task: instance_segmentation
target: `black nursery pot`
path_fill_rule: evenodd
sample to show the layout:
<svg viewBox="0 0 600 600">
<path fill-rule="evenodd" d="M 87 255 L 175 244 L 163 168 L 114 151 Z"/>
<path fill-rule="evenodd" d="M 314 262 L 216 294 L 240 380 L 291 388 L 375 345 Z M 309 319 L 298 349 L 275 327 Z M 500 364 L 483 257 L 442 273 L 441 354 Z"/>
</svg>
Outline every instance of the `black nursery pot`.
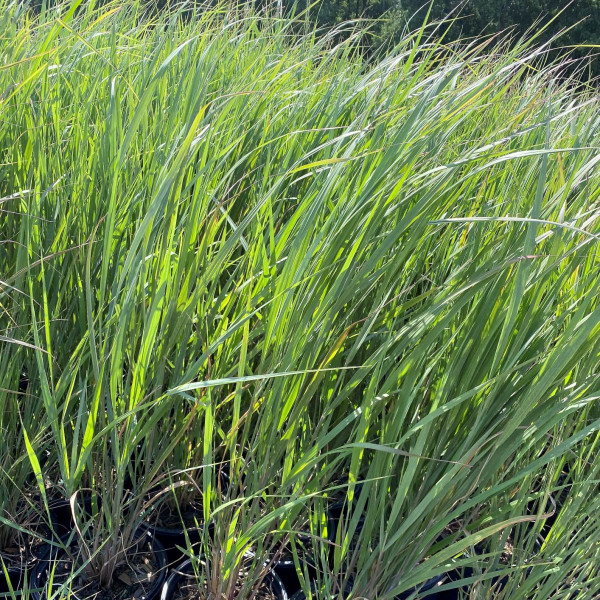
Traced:
<svg viewBox="0 0 600 600">
<path fill-rule="evenodd" d="M 347 500 L 343 499 L 333 503 L 327 508 L 327 538 L 330 543 L 331 541 L 330 560 L 330 566 L 333 566 L 335 542 L 340 520 L 347 505 Z M 365 517 L 361 515 L 356 526 L 355 533 L 356 535 L 360 533 L 364 527 L 365 521 Z M 362 491 L 362 484 L 357 484 L 354 491 L 355 499 L 358 499 Z"/>
<path fill-rule="evenodd" d="M 173 528 L 157 527 L 147 523 L 143 523 L 140 527 L 142 530 L 147 531 L 157 539 L 164 547 L 169 565 L 175 564 L 182 560 L 184 554 L 181 549 L 187 549 L 188 545 L 197 550 L 202 541 L 203 527 L 191 528 L 185 530 L 182 528 Z M 207 530 L 212 533 L 213 525 L 209 523 Z"/>
<path fill-rule="evenodd" d="M 273 564 L 273 571 L 280 579 L 284 586 L 288 596 L 291 596 L 301 589 L 301 584 L 296 569 L 296 567 L 293 560 L 279 560 Z M 317 572 L 315 565 L 310 560 L 304 559 L 301 563 L 301 567 L 305 566 L 310 580 L 315 580 Z"/>
<path fill-rule="evenodd" d="M 39 561 L 32 573 L 29 584 L 30 592 L 29 598 L 32 600 L 47 600 L 48 596 L 45 589 L 49 575 L 55 561 L 60 564 L 61 559 L 66 558 L 66 552 L 65 548 L 58 545 L 47 545 L 44 559 Z M 157 538 L 153 536 L 147 531 L 140 531 L 137 540 L 138 544 L 145 537 L 149 538 L 151 543 L 152 552 L 157 563 L 157 574 L 156 579 L 144 594 L 137 599 L 139 600 L 155 600 L 160 597 L 160 593 L 166 579 L 167 565 L 167 556 L 164 547 Z M 67 542 L 69 535 L 62 539 L 63 544 Z"/>
<path fill-rule="evenodd" d="M 24 556 L 20 556 L 21 561 L 15 559 L 15 557 L 10 555 L 0 555 L 0 594 L 10 594 L 12 591 L 17 592 L 22 589 L 26 581 L 29 582 L 38 563 L 46 558 L 47 554 L 47 544 L 41 542 L 51 538 L 51 532 L 45 521 L 35 525 L 30 536 L 14 542 L 15 546 L 26 545 Z M 6 573 L 3 571 L 6 567 Z"/>
<path fill-rule="evenodd" d="M 327 521 L 328 537 L 329 541 L 334 542 L 339 521 L 348 502 L 346 498 L 332 503 L 327 509 Z M 362 484 L 358 483 L 355 487 L 354 492 L 354 497 L 355 501 L 358 499 L 362 491 Z M 365 518 L 361 516 L 356 528 L 356 533 L 360 532 L 364 526 Z"/>
<path fill-rule="evenodd" d="M 55 536 L 59 539 L 69 535 L 75 528 L 71 506 L 69 500 L 63 499 L 51 500 L 48 506 L 51 521 Z M 90 494 L 84 494 L 82 499 L 78 500 L 78 504 L 83 505 L 83 509 L 88 516 L 92 516 L 92 498 Z M 98 502 L 101 500 L 98 495 Z"/>
<path fill-rule="evenodd" d="M 406 600 L 412 596 L 416 591 L 419 595 L 416 598 L 426 598 L 429 600 L 449 600 L 457 597 L 457 592 L 453 590 L 450 592 L 446 591 L 440 592 L 436 589 L 449 579 L 448 574 L 444 574 L 431 578 L 424 583 L 398 595 L 395 600 Z"/>
<path fill-rule="evenodd" d="M 11 588 L 15 592 L 22 589 L 24 582 L 25 571 L 18 567 L 12 567 L 7 569 L 7 574 L 4 573 L 3 569 L 0 569 L 0 594 L 6 594 L 11 592 Z"/>
<path fill-rule="evenodd" d="M 160 596 L 160 600 L 172 600 L 180 586 L 186 581 L 187 576 L 193 574 L 193 565 L 189 558 L 176 568 L 172 572 L 164 583 L 162 589 Z M 266 574 L 264 581 L 270 588 L 273 594 L 277 600 L 290 600 L 285 587 L 279 576 L 272 570 Z"/>
<path fill-rule="evenodd" d="M 546 536 L 556 521 L 560 512 L 563 503 L 558 500 L 553 496 L 549 496 L 549 501 L 551 512 L 544 522 L 542 530 L 542 534 Z"/>
<path fill-rule="evenodd" d="M 0 594 L 10 594 L 12 591 L 17 592 L 23 589 L 26 581 L 28 582 L 28 587 L 31 587 L 30 582 L 36 569 L 40 562 L 46 559 L 47 555 L 46 545 L 43 545 L 32 560 L 27 564 L 15 566 L 7 567 L 7 573 L 5 573 L 0 563 Z"/>
<path fill-rule="evenodd" d="M 542 534 L 545 537 L 558 517 L 562 503 L 559 498 L 556 498 L 553 494 L 548 496 L 548 500 L 542 511 L 548 515 L 543 519 Z M 540 499 L 531 500 L 527 505 L 527 514 L 532 516 L 537 515 Z M 564 482 L 564 477 L 562 481 Z"/>
<path fill-rule="evenodd" d="M 171 527 L 164 527 L 155 525 L 150 522 L 144 522 L 140 528 L 150 531 L 163 545 L 167 553 L 169 564 L 178 563 L 185 557 L 181 550 L 188 548 L 188 545 L 197 550 L 202 540 L 204 527 L 211 536 L 215 525 L 211 523 L 198 525 L 185 528 L 183 526 Z M 222 491 L 226 491 L 229 486 L 229 470 L 224 467 L 218 472 Z"/>
<path fill-rule="evenodd" d="M 345 502 L 341 501 L 330 506 L 327 511 L 327 526 L 328 538 L 330 542 L 335 542 L 335 540 L 339 522 L 346 504 Z M 361 516 L 356 526 L 355 533 L 358 534 L 363 529 L 365 521 L 365 517 Z"/>
</svg>

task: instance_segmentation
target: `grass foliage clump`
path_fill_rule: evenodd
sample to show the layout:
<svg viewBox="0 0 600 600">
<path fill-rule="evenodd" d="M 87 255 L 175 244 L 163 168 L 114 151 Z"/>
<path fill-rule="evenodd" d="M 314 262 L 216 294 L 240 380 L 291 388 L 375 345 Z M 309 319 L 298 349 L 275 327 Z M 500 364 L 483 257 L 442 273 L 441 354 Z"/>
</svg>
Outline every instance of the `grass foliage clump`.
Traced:
<svg viewBox="0 0 600 600">
<path fill-rule="evenodd" d="M 453 572 L 443 587 L 485 598 L 593 598 L 600 587 L 600 536 L 597 447 L 600 429 L 599 182 L 600 104 L 596 96 L 563 77 L 561 64 L 544 62 L 545 47 L 486 40 L 444 45 L 423 29 L 405 37 L 390 54 L 366 60 L 360 53 L 360 33 L 318 35 L 303 23 L 244 9 L 181 7 L 155 16 L 137 2 L 102 5 L 76 2 L 37 12 L 18 2 L 0 0 L 0 421 L 4 445 L 0 463 L 0 542 L 8 548 L 17 513 L 43 514 L 60 498 L 71 501 L 80 568 L 106 588 L 142 523 L 165 509 L 180 515 L 193 505 L 197 521 L 214 523 L 202 541 L 202 552 L 213 557 L 208 587 L 218 597 L 235 597 L 233 577 L 252 550 L 258 580 L 263 562 L 289 548 L 305 592 L 321 598 L 418 598 L 416 588 L 437 574 Z M 317 575 L 312 590 L 299 553 L 306 536 Z M 331 502 L 341 502 L 340 520 L 332 533 L 324 511 Z"/>
</svg>

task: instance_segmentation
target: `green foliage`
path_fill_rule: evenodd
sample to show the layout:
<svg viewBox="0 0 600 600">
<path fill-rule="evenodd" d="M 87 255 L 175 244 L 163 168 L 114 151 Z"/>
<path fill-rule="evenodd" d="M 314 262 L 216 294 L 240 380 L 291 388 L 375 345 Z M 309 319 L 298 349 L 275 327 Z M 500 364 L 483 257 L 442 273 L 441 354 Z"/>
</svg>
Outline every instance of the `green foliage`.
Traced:
<svg viewBox="0 0 600 600">
<path fill-rule="evenodd" d="M 297 555 L 308 536 L 317 573 L 317 597 L 393 599 L 439 574 L 457 570 L 459 581 L 446 582 L 447 589 L 475 583 L 478 594 L 489 597 L 499 574 L 509 579 L 496 598 L 593 598 L 600 575 L 598 502 L 596 450 L 600 432 L 599 176 L 600 104 L 593 91 L 560 80 L 561 63 L 540 67 L 544 53 L 526 41 L 440 43 L 426 27 L 403 35 L 386 58 L 364 61 L 364 33 L 345 24 L 320 36 L 302 23 L 244 6 L 180 7 L 151 16 L 141 3 L 96 5 L 77 2 L 33 13 L 19 4 L 0 0 L 0 271 L 2 275 L 2 426 L 14 428 L 7 440 L 17 465 L 27 464 L 41 495 L 73 501 L 80 568 L 107 588 L 142 522 L 154 519 L 161 497 L 181 508 L 196 489 L 200 520 L 212 520 L 214 531 L 203 530 L 202 549 L 211 558 L 210 589 L 234 594 L 234 575 L 251 550 L 254 587 L 268 561 L 284 546 L 295 556 L 304 590 L 312 591 Z M 534 545 L 562 485 L 564 509 L 539 549 Z M 325 509 L 331 499 L 343 501 L 341 521 L 330 546 Z M 29 407 L 17 413 L 14 393 L 26 371 Z M 231 484 L 224 490 L 217 473 L 226 465 Z M 508 564 L 501 556 L 509 541 L 514 551 Z M 85 492 L 92 496 L 89 512 L 80 509 Z"/>
</svg>

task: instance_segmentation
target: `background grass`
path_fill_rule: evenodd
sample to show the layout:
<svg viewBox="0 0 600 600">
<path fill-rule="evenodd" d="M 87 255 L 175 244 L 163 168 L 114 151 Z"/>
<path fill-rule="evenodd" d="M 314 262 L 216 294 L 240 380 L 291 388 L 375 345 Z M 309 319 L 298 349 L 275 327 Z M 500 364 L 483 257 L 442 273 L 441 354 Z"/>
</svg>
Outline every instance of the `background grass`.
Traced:
<svg viewBox="0 0 600 600">
<path fill-rule="evenodd" d="M 40 494 L 44 500 L 92 497 L 92 515 L 77 509 L 77 531 L 89 575 L 107 586 L 137 528 L 163 498 L 175 506 L 200 498 L 202 519 L 216 524 L 203 549 L 218 562 L 211 585 L 228 587 L 246 550 L 256 550 L 256 571 L 283 544 L 295 545 L 298 531 L 311 532 L 317 596 L 391 598 L 453 568 L 477 598 L 594 598 L 599 587 L 597 464 L 600 331 L 598 235 L 598 99 L 560 77 L 561 64 L 544 64 L 544 48 L 484 42 L 440 44 L 423 29 L 402 39 L 391 54 L 363 62 L 358 31 L 341 42 L 337 31 L 318 37 L 298 23 L 243 8 L 179 9 L 150 18 L 138 2 L 95 7 L 78 1 L 33 15 L 22 4 L 0 0 L 0 124 L 1 422 L 9 454 L 2 471 L 4 535 L 10 536 L 16 504 Z M 345 499 L 332 561 L 327 546 L 326 499 Z M 561 489 L 563 509 L 550 527 L 546 523 Z M 515 549 L 511 566 L 498 560 L 508 540 Z M 217 473 L 226 464 L 231 483 L 223 495 Z M 498 573 L 509 576 L 504 589 L 492 589 Z M 535 535 L 544 531 L 544 543 L 535 549 Z M 297 563 L 306 593 L 311 586 Z"/>
</svg>

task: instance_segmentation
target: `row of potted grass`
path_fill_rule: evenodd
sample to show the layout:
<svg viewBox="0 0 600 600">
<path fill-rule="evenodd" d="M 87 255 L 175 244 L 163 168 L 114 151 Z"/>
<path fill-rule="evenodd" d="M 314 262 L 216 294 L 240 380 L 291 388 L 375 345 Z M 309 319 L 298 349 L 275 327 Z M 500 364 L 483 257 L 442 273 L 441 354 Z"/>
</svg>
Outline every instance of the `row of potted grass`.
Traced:
<svg viewBox="0 0 600 600">
<path fill-rule="evenodd" d="M 209 523 L 207 537 L 203 537 L 203 527 L 180 523 L 178 527 L 166 528 L 145 524 L 138 530 L 136 542 L 127 552 L 126 569 L 116 576 L 122 589 L 112 592 L 115 596 L 126 595 L 169 598 L 178 597 L 180 588 L 191 589 L 195 586 L 206 586 L 210 578 L 211 563 L 216 560 L 215 523 Z M 237 588 L 249 580 L 249 591 L 257 593 L 266 585 L 273 596 L 280 599 L 305 597 L 306 593 L 301 584 L 302 570 L 307 576 L 306 581 L 313 594 L 316 590 L 319 554 L 314 552 L 316 546 L 325 545 L 327 558 L 325 568 L 333 566 L 332 554 L 339 532 L 345 528 L 343 514 L 348 507 L 348 497 L 328 504 L 326 526 L 326 539 L 314 538 L 305 533 L 298 538 L 299 544 L 283 545 L 269 558 L 245 551 L 228 582 Z M 78 551 L 76 537 L 68 533 L 77 529 L 70 504 L 57 502 L 50 506 L 51 528 L 57 536 L 53 544 L 39 547 L 37 564 L 29 571 L 29 586 L 27 586 L 27 571 L 14 569 L 7 571 L 3 592 L 20 594 L 22 587 L 33 589 L 33 598 L 51 597 L 53 589 L 62 590 L 63 595 L 78 579 L 77 557 Z M 402 599 L 413 597 L 417 594 L 435 598 L 455 598 L 461 589 L 467 594 L 473 587 L 474 568 L 451 569 L 449 564 L 449 571 L 430 578 L 422 584 L 397 596 Z M 488 554 L 484 543 L 473 548 L 473 556 L 482 556 L 481 562 L 489 569 L 492 589 L 503 590 L 510 578 L 502 573 L 502 557 Z M 543 521 L 545 530 L 550 531 L 562 507 L 551 498 L 552 512 L 537 515 L 537 521 Z M 522 550 L 528 552 L 526 562 L 532 562 L 540 552 L 545 539 L 538 535 L 538 539 L 525 544 Z M 508 555 L 504 557 L 504 567 L 517 559 L 516 540 L 517 530 L 513 530 Z M 93 512 L 93 503 L 88 496 L 84 509 L 89 519 Z M 351 593 L 352 580 L 345 583 L 345 594 Z M 443 542 L 451 534 L 447 531 L 438 541 Z M 220 473 L 219 481 L 228 483 L 228 478 Z M 469 557 L 468 551 L 457 558 L 462 560 Z M 460 587 L 452 587 L 452 581 L 460 581 Z M 358 534 L 365 523 L 359 521 Z M 534 567 L 529 566 L 527 570 L 528 576 Z M 133 578 L 132 572 L 138 574 L 138 579 Z M 351 552 L 346 561 L 353 560 Z M 357 495 L 363 486 L 356 488 Z M 537 512 L 534 505 L 530 512 Z M 184 558 L 191 551 L 191 558 Z M 211 556 L 208 562 L 203 556 Z"/>
<path fill-rule="evenodd" d="M 160 559 L 158 572 L 167 570 L 167 560 L 172 567 L 182 560 L 186 551 L 198 552 L 202 545 L 202 527 L 182 524 L 171 528 L 157 527 L 144 523 L 137 534 L 138 539 L 150 539 L 156 553 Z M 56 560 L 59 554 L 67 555 L 74 538 L 68 534 L 77 528 L 71 512 L 72 506 L 65 502 L 58 502 L 50 505 L 51 523 L 47 530 L 51 529 L 57 537 L 53 545 L 41 545 L 37 553 L 37 565 L 30 573 L 30 581 L 42 588 L 47 582 L 49 572 L 56 568 L 55 561 L 59 564 L 64 560 Z M 264 562 L 275 571 L 275 583 L 280 576 L 287 594 L 291 596 L 300 587 L 292 552 L 289 547 L 282 546 L 281 551 L 275 553 L 273 560 Z M 342 524 L 340 518 L 346 505 L 346 501 L 336 501 L 327 510 L 327 533 L 328 551 L 330 555 L 336 540 L 336 533 Z M 300 555 L 301 565 L 305 563 L 313 574 L 313 580 L 316 567 L 315 558 L 309 550 L 312 543 L 326 541 L 317 539 L 313 540 L 308 533 L 300 536 L 302 542 L 300 546 L 305 552 Z M 9 586 L 17 590 L 26 582 L 26 564 L 19 568 L 9 568 L 3 591 L 7 591 Z M 428 583 L 430 587 L 447 579 L 447 574 L 433 578 Z M 89 517 L 93 511 L 92 503 L 89 498 L 84 508 Z M 214 523 L 209 523 L 208 531 L 209 539 L 214 539 Z M 178 566 L 174 570 L 173 580 L 181 579 L 181 570 Z M 184 570 L 190 571 L 193 563 L 188 558 Z"/>
</svg>

